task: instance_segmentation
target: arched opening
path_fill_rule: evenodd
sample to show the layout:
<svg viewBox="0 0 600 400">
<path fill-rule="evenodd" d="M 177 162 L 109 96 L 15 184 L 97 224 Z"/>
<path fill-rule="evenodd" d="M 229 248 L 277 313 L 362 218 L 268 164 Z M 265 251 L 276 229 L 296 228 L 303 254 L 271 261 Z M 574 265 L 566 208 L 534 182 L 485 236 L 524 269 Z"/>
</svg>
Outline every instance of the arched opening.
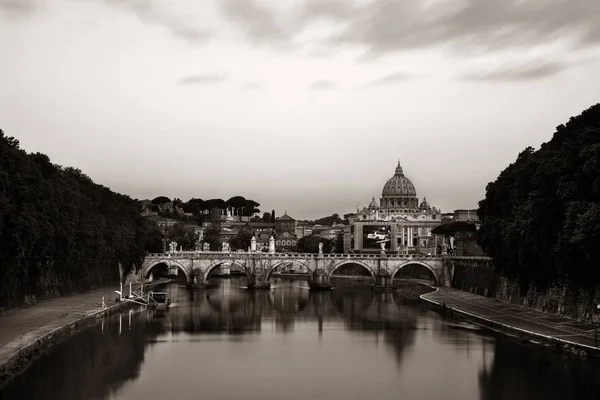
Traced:
<svg viewBox="0 0 600 400">
<path fill-rule="evenodd" d="M 304 263 L 293 260 L 283 261 L 274 265 L 267 274 L 267 280 L 272 286 L 272 288 L 289 290 L 293 291 L 297 289 L 309 289 L 309 283 L 311 279 L 312 272 Z"/>
<path fill-rule="evenodd" d="M 373 279 L 374 275 L 370 268 L 360 263 L 352 262 L 347 262 L 336 267 L 332 272 L 330 276 L 330 281 L 334 286 L 338 286 L 342 284 L 346 285 L 370 283 Z"/>
<path fill-rule="evenodd" d="M 221 286 L 224 282 L 228 282 L 230 286 L 236 286 L 242 280 L 246 280 L 246 272 L 244 267 L 245 266 L 237 262 L 223 261 L 214 264 L 207 268 L 203 276 L 203 282 L 208 283 L 211 287 L 216 286 Z"/>
<path fill-rule="evenodd" d="M 396 271 L 393 277 L 394 282 L 399 281 L 399 282 L 408 280 L 415 281 L 415 280 L 424 283 L 435 285 L 437 285 L 437 278 L 433 270 L 428 266 L 424 264 L 414 262 L 410 262 L 400 266 Z"/>
<path fill-rule="evenodd" d="M 184 284 L 188 282 L 188 277 L 185 271 L 182 266 L 177 263 L 162 261 L 163 262 L 158 262 L 146 269 L 144 276 L 144 280 L 147 281 L 165 280 L 169 279 Z"/>
<path fill-rule="evenodd" d="M 304 280 L 310 277 L 312 271 L 303 263 L 296 261 L 283 261 L 274 265 L 269 272 L 267 279 L 274 278 L 278 278 L 284 280 L 292 280 L 299 279 Z"/>
<path fill-rule="evenodd" d="M 239 262 L 233 261 L 230 265 L 230 276 L 235 277 L 245 277 L 246 275 L 245 269 L 243 265 Z"/>
</svg>

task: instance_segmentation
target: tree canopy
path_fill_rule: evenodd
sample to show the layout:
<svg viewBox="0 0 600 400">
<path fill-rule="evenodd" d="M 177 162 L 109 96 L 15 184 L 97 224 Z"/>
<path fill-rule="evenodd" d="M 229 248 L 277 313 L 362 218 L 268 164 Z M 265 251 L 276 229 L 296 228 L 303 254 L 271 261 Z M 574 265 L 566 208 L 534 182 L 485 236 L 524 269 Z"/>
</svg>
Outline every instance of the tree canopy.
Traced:
<svg viewBox="0 0 600 400">
<path fill-rule="evenodd" d="M 309 235 L 301 238 L 297 241 L 296 247 L 296 251 L 306 253 L 318 253 L 319 249 L 319 243 L 323 242 L 323 253 L 330 253 L 334 244 L 334 240 L 323 238 L 318 235 Z"/>
<path fill-rule="evenodd" d="M 464 221 L 456 221 L 454 222 L 447 223 L 438 226 L 432 230 L 432 233 L 438 235 L 454 236 L 458 232 L 472 232 L 476 231 L 476 225 L 472 223 Z"/>
<path fill-rule="evenodd" d="M 120 270 L 124 274 L 139 266 L 143 261 L 147 247 L 160 250 L 161 233 L 156 225 L 142 217 L 139 202 L 95 183 L 78 169 L 53 165 L 47 155 L 36 153 L 31 155 L 20 149 L 18 140 L 6 136 L 0 129 L 0 309 L 20 304 L 27 295 L 35 295 L 39 298 L 54 293 L 67 293 L 79 289 L 86 289 L 100 285 L 118 282 Z"/>
<path fill-rule="evenodd" d="M 229 243 L 232 251 L 241 250 L 246 250 L 250 247 L 252 238 L 252 231 L 245 229 L 242 230 L 240 230 L 238 234 L 229 240 Z"/>
<path fill-rule="evenodd" d="M 519 279 L 522 290 L 532 283 L 541 288 L 554 284 L 567 284 L 573 288 L 591 290 L 600 283 L 600 183 L 600 103 L 584 111 L 581 115 L 571 118 L 567 124 L 558 126 L 551 140 L 543 144 L 539 150 L 528 147 L 519 154 L 515 162 L 502 171 L 496 180 L 487 185 L 485 198 L 479 204 L 478 214 L 481 224 L 478 234 L 478 242 L 490 257 L 494 258 L 496 268 L 509 277 Z"/>
</svg>

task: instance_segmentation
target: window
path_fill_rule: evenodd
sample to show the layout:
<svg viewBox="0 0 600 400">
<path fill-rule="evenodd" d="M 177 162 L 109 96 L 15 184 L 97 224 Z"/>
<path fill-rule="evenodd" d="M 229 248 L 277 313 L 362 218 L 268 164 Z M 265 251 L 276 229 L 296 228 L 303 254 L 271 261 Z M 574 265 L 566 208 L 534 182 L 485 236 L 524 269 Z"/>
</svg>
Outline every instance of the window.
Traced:
<svg viewBox="0 0 600 400">
<path fill-rule="evenodd" d="M 277 246 L 281 245 L 281 241 L 279 240 L 277 240 L 276 243 L 276 245 L 279 245 Z"/>
</svg>

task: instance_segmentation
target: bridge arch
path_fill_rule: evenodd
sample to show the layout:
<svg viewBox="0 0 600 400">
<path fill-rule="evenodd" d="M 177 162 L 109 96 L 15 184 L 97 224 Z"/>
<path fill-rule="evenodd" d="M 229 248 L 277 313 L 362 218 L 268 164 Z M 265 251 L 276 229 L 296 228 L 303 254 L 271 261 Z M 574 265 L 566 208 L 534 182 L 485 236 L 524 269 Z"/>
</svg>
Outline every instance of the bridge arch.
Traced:
<svg viewBox="0 0 600 400">
<path fill-rule="evenodd" d="M 147 279 L 152 269 L 158 265 L 165 264 L 169 267 L 175 266 L 184 273 L 187 282 L 191 282 L 190 276 L 190 272 L 179 262 L 171 259 L 160 259 L 151 262 L 147 265 L 143 267 L 142 271 L 142 277 L 145 281 Z"/>
<path fill-rule="evenodd" d="M 313 271 L 308 265 L 308 264 L 303 261 L 302 261 L 295 259 L 285 259 L 287 260 L 282 260 L 277 262 L 271 266 L 267 274 L 266 275 L 267 282 L 270 278 L 272 273 L 276 271 L 278 267 L 279 268 L 285 265 L 290 263 L 294 264 L 294 263 L 302 265 L 312 276 Z"/>
<path fill-rule="evenodd" d="M 373 278 L 375 278 L 375 271 L 366 263 L 359 260 L 344 260 L 334 265 L 329 274 L 329 278 L 330 280 L 333 276 L 333 275 L 337 270 L 345 265 L 354 264 L 359 265 L 363 267 L 370 273 Z"/>
<path fill-rule="evenodd" d="M 391 275 L 392 283 L 395 278 L 396 274 L 403 268 L 409 265 L 419 265 L 424 267 L 429 270 L 432 274 L 434 278 L 434 282 L 435 286 L 439 285 L 440 278 L 438 272 L 432 267 L 428 264 L 422 261 L 414 260 L 409 260 L 393 268 Z"/>
<path fill-rule="evenodd" d="M 231 265 L 235 264 L 241 267 L 246 274 L 247 272 L 246 265 L 243 263 L 236 260 L 220 260 L 210 264 L 208 268 L 204 271 L 202 279 L 202 282 L 207 282 L 210 274 L 213 269 L 227 263 Z"/>
</svg>

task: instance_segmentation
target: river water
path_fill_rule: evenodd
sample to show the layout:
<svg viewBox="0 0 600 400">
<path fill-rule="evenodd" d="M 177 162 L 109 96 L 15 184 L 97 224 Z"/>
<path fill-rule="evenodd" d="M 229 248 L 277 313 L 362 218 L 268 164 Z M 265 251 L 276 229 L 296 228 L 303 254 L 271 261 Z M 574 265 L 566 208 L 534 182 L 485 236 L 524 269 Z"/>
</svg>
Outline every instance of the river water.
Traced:
<svg viewBox="0 0 600 400">
<path fill-rule="evenodd" d="M 159 313 L 138 309 L 109 317 L 57 346 L 8 384 L 0 393 L 0 400 L 29 399 L 157 399 L 174 400 L 197 399 L 312 399 L 465 399 L 596 399 L 600 393 L 600 369 L 597 364 L 568 357 L 537 346 L 527 345 L 455 320 L 446 319 L 397 293 L 373 293 L 366 288 L 339 287 L 329 292 L 310 292 L 305 282 L 274 280 L 272 291 L 252 292 L 243 289 L 243 281 L 231 278 L 217 281 L 216 288 L 191 293 L 175 283 L 165 287 L 174 303 L 166 313 Z"/>
</svg>

